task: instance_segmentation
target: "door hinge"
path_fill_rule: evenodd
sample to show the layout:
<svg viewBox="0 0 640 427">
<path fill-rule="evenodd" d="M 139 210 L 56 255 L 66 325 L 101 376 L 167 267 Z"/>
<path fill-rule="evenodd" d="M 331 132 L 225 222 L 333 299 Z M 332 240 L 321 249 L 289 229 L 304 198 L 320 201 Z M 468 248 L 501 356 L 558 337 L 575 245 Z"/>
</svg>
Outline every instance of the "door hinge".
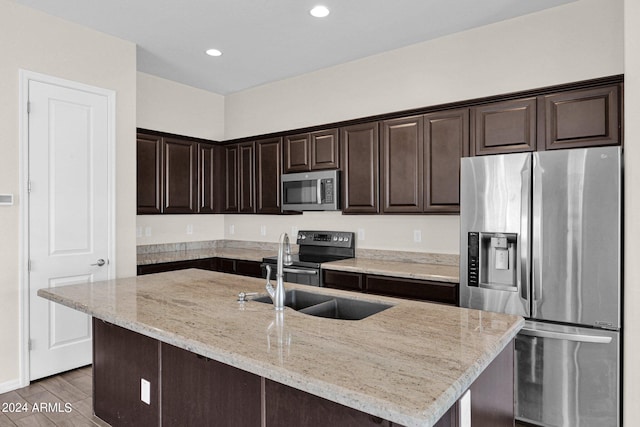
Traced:
<svg viewBox="0 0 640 427">
<path fill-rule="evenodd" d="M 30 193 L 32 188 L 30 179 L 27 183 L 27 192 Z"/>
<path fill-rule="evenodd" d="M 32 264 L 30 258 L 28 261 L 28 271 L 31 272 Z"/>
<path fill-rule="evenodd" d="M 30 114 L 30 110 L 31 110 L 30 106 L 31 104 L 29 100 L 27 103 L 27 114 Z"/>
<path fill-rule="evenodd" d="M 34 340 L 30 339 L 28 341 L 28 347 L 29 351 L 33 350 L 33 341 Z"/>
</svg>

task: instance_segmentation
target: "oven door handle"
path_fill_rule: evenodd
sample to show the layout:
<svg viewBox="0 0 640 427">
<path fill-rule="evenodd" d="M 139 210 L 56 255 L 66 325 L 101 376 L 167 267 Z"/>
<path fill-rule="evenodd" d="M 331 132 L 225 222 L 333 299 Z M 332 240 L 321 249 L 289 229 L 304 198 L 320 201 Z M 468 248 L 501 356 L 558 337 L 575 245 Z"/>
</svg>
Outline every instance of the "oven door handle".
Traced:
<svg viewBox="0 0 640 427">
<path fill-rule="evenodd" d="M 282 272 L 295 274 L 312 275 L 316 275 L 318 274 L 317 270 L 296 269 L 292 268 L 284 267 Z"/>
</svg>

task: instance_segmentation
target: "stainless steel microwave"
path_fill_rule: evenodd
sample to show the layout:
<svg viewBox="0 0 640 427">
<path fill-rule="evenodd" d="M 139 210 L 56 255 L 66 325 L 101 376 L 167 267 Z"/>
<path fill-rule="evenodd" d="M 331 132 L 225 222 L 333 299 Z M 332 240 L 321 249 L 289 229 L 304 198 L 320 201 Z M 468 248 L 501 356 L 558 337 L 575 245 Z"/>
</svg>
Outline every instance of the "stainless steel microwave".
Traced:
<svg viewBox="0 0 640 427">
<path fill-rule="evenodd" d="M 281 178 L 282 211 L 309 211 L 336 210 L 340 209 L 340 184 L 339 179 L 340 175 L 338 170 L 327 170 L 288 174 L 284 174 Z"/>
</svg>

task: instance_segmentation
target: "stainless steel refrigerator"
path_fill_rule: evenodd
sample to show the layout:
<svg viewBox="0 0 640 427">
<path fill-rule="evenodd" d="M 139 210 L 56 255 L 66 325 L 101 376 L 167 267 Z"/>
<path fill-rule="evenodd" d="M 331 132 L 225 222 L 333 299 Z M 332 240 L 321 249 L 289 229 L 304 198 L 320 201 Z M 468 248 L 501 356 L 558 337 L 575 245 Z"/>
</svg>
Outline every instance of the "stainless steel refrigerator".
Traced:
<svg viewBox="0 0 640 427">
<path fill-rule="evenodd" d="M 461 164 L 461 213 L 460 302 L 463 307 L 515 314 L 525 317 L 526 325 L 516 339 L 516 419 L 545 426 L 618 426 L 620 421 L 621 321 L 622 280 L 621 275 L 622 156 L 619 146 L 463 158 Z"/>
</svg>

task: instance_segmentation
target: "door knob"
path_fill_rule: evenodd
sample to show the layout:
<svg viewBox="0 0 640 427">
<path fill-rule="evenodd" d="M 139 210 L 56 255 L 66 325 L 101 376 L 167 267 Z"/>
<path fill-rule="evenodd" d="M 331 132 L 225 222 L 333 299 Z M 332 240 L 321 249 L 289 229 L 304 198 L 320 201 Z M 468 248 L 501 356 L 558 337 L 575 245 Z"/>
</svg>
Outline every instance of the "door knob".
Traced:
<svg viewBox="0 0 640 427">
<path fill-rule="evenodd" d="M 105 260 L 103 259 L 98 259 L 96 263 L 92 264 L 89 265 L 93 266 L 101 266 L 105 265 Z"/>
</svg>

